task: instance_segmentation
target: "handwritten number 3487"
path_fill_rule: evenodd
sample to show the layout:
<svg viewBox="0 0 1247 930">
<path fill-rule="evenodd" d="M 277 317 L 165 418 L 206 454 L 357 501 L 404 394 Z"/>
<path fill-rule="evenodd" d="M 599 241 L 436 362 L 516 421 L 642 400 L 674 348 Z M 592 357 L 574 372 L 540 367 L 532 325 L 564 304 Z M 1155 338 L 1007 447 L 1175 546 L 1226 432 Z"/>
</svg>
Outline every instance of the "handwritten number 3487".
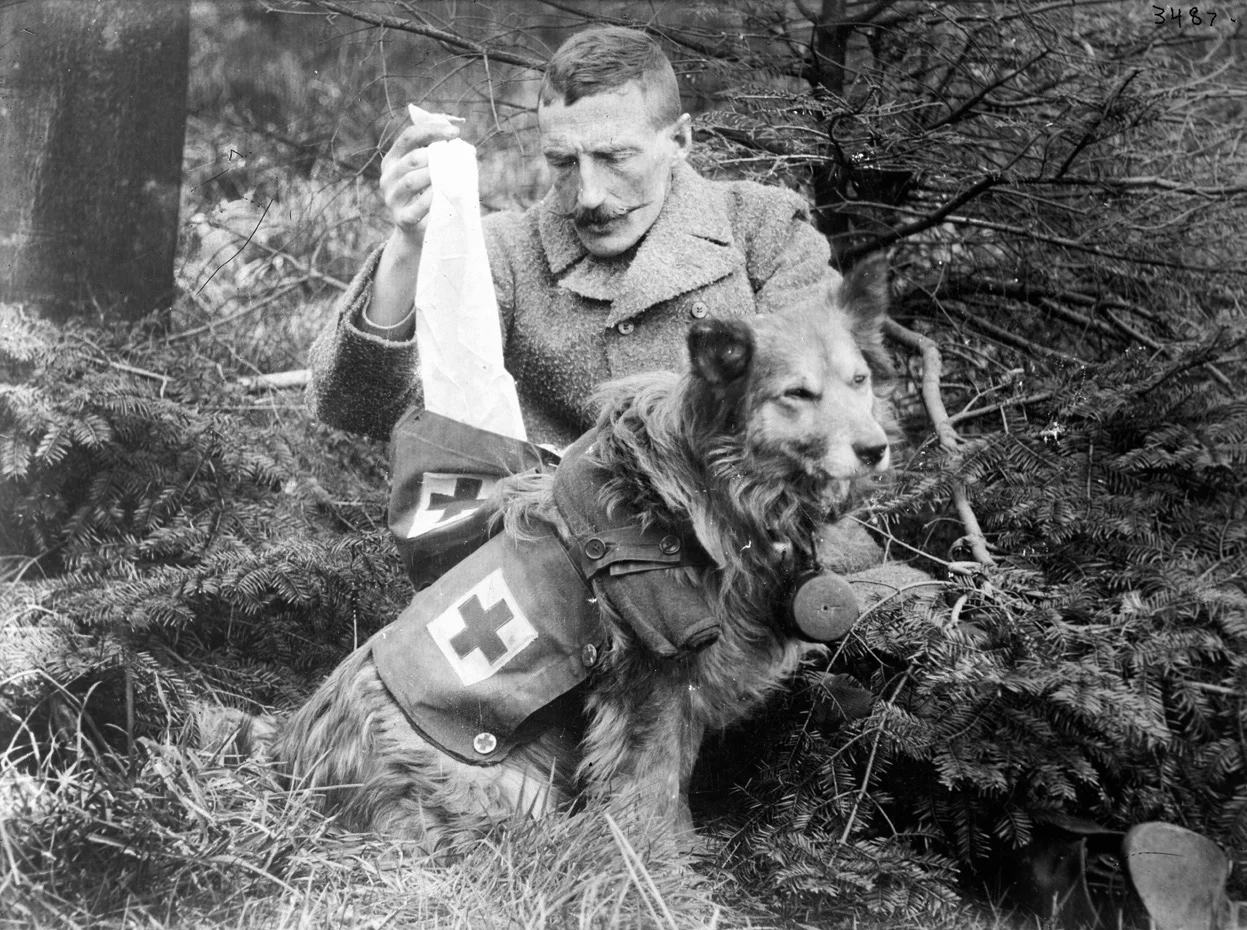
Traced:
<svg viewBox="0 0 1247 930">
<path fill-rule="evenodd" d="M 1169 16 L 1165 16 L 1165 6 L 1152 5 L 1155 26 L 1163 26 L 1167 21 L 1176 19 L 1180 29 L 1184 13 L 1182 8 L 1169 7 Z M 1190 21 L 1193 26 L 1200 26 L 1205 23 L 1198 7 L 1192 7 L 1185 13 L 1190 17 Z M 1208 14 L 1207 25 L 1212 26 L 1218 13 L 1214 11 Z M 1237 22 L 1234 17 L 1230 16 L 1231 22 Z"/>
</svg>

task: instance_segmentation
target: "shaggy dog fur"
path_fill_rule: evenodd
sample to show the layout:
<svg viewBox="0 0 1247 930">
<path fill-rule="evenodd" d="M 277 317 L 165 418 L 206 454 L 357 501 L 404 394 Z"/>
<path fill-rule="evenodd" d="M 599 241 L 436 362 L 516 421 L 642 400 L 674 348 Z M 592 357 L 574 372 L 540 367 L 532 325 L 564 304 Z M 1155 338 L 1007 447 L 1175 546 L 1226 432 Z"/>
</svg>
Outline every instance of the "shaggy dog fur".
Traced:
<svg viewBox="0 0 1247 930">
<path fill-rule="evenodd" d="M 821 299 L 746 321 L 703 321 L 689 331 L 690 371 L 682 377 L 667 373 L 639 376 L 606 385 L 601 394 L 596 455 L 613 476 L 602 491 L 608 508 L 624 502 L 664 523 L 689 525 L 714 563 L 706 569 L 681 568 L 688 583 L 699 587 L 722 625 L 719 639 L 699 652 L 665 659 L 648 650 L 618 617 L 604 615 L 609 645 L 585 685 L 572 694 L 583 728 L 552 717 L 548 729 L 495 766 L 473 766 L 454 760 L 423 740 L 381 682 L 367 644 L 348 657 L 301 709 L 267 736 L 268 752 L 297 784 L 314 790 L 345 826 L 416 840 L 430 850 L 458 843 L 517 813 L 537 815 L 579 796 L 635 805 L 656 828 L 684 835 L 692 830 L 686 791 L 704 733 L 725 728 L 757 707 L 816 645 L 793 638 L 779 614 L 796 567 L 814 563 L 814 532 L 844 503 L 854 482 L 888 467 L 888 446 L 874 386 L 886 368 L 878 334 L 886 303 L 886 269 L 874 263 L 857 269 Z M 570 535 L 552 502 L 550 473 L 509 479 L 494 500 L 507 531 L 520 539 L 551 524 L 566 540 Z"/>
</svg>

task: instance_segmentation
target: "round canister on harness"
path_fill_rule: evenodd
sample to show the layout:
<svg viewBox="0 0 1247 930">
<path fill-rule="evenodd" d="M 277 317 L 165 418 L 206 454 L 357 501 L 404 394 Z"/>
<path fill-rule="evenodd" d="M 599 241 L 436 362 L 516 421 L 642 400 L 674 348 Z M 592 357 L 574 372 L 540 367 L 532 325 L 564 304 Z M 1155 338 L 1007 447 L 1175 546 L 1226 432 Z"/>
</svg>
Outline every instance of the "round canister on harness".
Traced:
<svg viewBox="0 0 1247 930">
<path fill-rule="evenodd" d="M 849 582 L 841 576 L 830 572 L 818 572 L 804 575 L 798 578 L 789 601 L 789 620 L 801 637 L 817 642 L 828 642 L 840 639 L 847 634 L 860 614 L 860 606 Z"/>
</svg>

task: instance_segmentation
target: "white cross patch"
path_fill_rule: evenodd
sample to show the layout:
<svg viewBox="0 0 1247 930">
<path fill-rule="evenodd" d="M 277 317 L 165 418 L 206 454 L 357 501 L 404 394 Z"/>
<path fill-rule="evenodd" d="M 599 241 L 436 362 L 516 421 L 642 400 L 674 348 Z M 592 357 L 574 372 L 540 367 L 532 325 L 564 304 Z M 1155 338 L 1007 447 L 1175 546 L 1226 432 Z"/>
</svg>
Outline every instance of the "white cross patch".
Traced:
<svg viewBox="0 0 1247 930">
<path fill-rule="evenodd" d="M 465 686 L 476 684 L 491 677 L 538 637 L 538 632 L 525 616 L 505 582 L 501 569 L 495 569 L 475 585 L 449 609 L 430 622 L 426 628 L 450 665 Z"/>
<path fill-rule="evenodd" d="M 422 477 L 420 487 L 420 497 L 410 526 L 406 535 L 408 539 L 415 538 L 435 529 L 451 526 L 471 516 L 491 493 L 497 483 L 497 478 L 483 475 L 451 474 L 427 472 Z"/>
</svg>

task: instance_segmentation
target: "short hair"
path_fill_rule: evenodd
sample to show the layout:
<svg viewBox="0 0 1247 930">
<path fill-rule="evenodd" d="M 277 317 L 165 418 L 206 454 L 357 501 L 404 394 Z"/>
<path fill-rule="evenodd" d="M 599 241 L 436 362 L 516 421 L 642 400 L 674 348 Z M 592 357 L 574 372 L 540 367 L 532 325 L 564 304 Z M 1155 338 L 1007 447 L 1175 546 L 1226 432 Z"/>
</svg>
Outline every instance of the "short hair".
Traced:
<svg viewBox="0 0 1247 930">
<path fill-rule="evenodd" d="M 548 65 L 539 95 L 540 104 L 547 105 L 560 95 L 564 104 L 570 106 L 582 98 L 617 90 L 634 80 L 638 83 L 650 104 L 653 124 L 658 129 L 676 121 L 681 114 L 680 94 L 672 65 L 660 46 L 645 33 L 625 27 L 604 26 L 590 28 L 570 36 L 555 52 Z"/>
</svg>

